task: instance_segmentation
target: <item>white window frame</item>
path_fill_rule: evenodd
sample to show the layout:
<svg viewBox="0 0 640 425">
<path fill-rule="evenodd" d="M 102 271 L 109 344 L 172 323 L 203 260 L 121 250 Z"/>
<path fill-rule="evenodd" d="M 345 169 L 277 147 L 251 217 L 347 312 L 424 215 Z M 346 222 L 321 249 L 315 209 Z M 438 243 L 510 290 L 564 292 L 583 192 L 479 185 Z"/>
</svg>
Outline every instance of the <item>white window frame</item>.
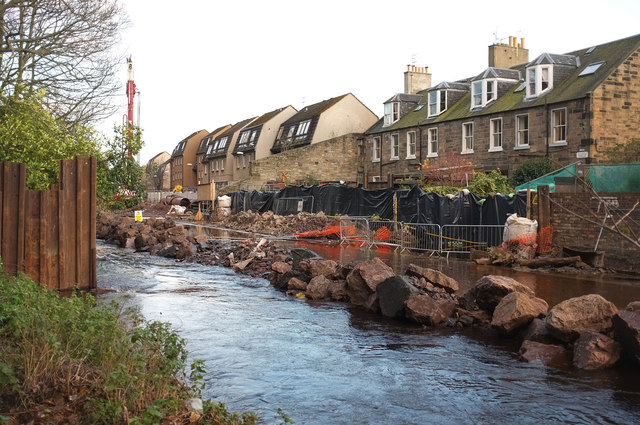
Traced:
<svg viewBox="0 0 640 425">
<path fill-rule="evenodd" d="M 428 145 L 427 149 L 428 151 L 427 157 L 431 158 L 438 156 L 438 127 L 428 129 Z"/>
<path fill-rule="evenodd" d="M 485 106 L 489 103 L 497 98 L 497 79 L 484 79 L 471 82 L 471 109 L 480 108 Z M 491 90 L 489 90 L 489 86 L 491 86 Z"/>
<path fill-rule="evenodd" d="M 400 115 L 399 111 L 400 107 L 399 102 L 389 102 L 384 105 L 384 127 L 389 126 L 399 120 L 399 115 Z"/>
<path fill-rule="evenodd" d="M 435 90 L 430 92 L 429 91 L 428 106 L 428 117 L 436 116 L 446 111 L 447 107 L 447 90 Z M 435 102 L 432 101 L 432 95 L 435 95 Z"/>
<path fill-rule="evenodd" d="M 529 149 L 530 133 L 530 128 L 529 113 L 525 114 L 520 114 L 515 116 L 515 144 L 514 149 Z M 522 128 L 520 120 L 522 118 L 526 118 L 526 128 Z M 522 143 L 524 138 L 526 138 L 526 143 Z"/>
<path fill-rule="evenodd" d="M 408 131 L 407 134 L 407 152 L 406 159 L 416 159 L 417 144 L 416 131 Z"/>
<path fill-rule="evenodd" d="M 219 140 L 217 145 L 216 150 L 220 149 L 224 149 L 226 146 L 228 140 L 228 136 L 225 136 Z"/>
<path fill-rule="evenodd" d="M 298 123 L 296 133 L 296 138 L 302 138 L 306 137 L 311 121 L 310 119 Z"/>
<path fill-rule="evenodd" d="M 462 124 L 462 147 L 461 154 L 474 154 L 474 122 L 466 122 Z M 467 141 L 470 140 L 471 147 L 467 149 Z M 467 129 L 470 129 L 470 133 L 469 135 Z"/>
<path fill-rule="evenodd" d="M 255 138 L 257 134 L 257 130 L 252 130 L 251 133 L 250 137 L 249 142 L 254 142 L 255 140 Z"/>
<path fill-rule="evenodd" d="M 372 138 L 372 162 L 380 162 L 381 158 L 381 137 L 377 136 Z"/>
<path fill-rule="evenodd" d="M 558 108 L 550 111 L 551 117 L 551 125 L 552 141 L 549 146 L 562 146 L 567 145 L 567 108 Z M 563 119 L 563 123 L 558 123 L 558 118 L 561 113 Z"/>
<path fill-rule="evenodd" d="M 546 65 L 538 65 L 530 67 L 526 69 L 526 97 L 537 97 L 547 92 L 553 88 L 553 66 L 548 64 Z M 546 78 L 544 75 L 546 70 Z"/>
<path fill-rule="evenodd" d="M 249 135 L 249 131 L 244 131 L 240 134 L 240 138 L 238 142 L 238 145 L 242 145 L 245 144 L 248 139 Z"/>
<path fill-rule="evenodd" d="M 394 133 L 389 136 L 390 140 L 390 160 L 398 160 L 399 158 L 400 149 L 399 138 L 399 133 Z"/>
<path fill-rule="evenodd" d="M 503 122 L 502 118 L 495 118 L 490 120 L 490 143 L 489 152 L 496 152 L 503 151 Z"/>
</svg>

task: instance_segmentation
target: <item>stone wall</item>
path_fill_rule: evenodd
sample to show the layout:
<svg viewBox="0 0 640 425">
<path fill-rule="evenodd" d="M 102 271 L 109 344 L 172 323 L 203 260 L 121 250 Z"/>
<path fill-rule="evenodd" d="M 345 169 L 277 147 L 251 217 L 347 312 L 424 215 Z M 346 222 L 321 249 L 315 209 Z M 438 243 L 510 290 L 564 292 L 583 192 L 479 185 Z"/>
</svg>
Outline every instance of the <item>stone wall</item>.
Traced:
<svg viewBox="0 0 640 425">
<path fill-rule="evenodd" d="M 595 246 L 600 230 L 600 225 L 595 223 L 601 223 L 604 217 L 603 207 L 598 211 L 599 201 L 590 193 L 551 193 L 551 224 L 554 229 L 554 245 L 592 250 Z M 640 271 L 640 249 L 613 232 L 607 230 L 603 230 L 598 246 L 598 251 L 605 251 L 605 266 L 610 267 Z M 633 208 L 634 204 L 639 200 L 638 194 L 626 193 L 600 194 L 610 201 L 616 219 Z M 630 215 L 628 222 L 636 223 L 640 222 L 640 205 Z M 568 210 L 596 222 L 592 224 L 568 212 Z M 608 219 L 607 224 L 612 225 L 612 220 Z M 636 227 L 635 232 L 640 233 Z"/>
<path fill-rule="evenodd" d="M 640 103 L 638 95 L 640 91 L 640 52 L 638 50 L 631 55 L 594 91 L 592 106 L 593 110 L 592 137 L 598 142 L 592 155 L 599 162 L 606 162 L 605 151 L 618 143 L 626 143 L 633 138 L 639 138 L 638 131 L 640 127 Z"/>
<path fill-rule="evenodd" d="M 302 147 L 293 149 L 252 162 L 250 176 L 245 183 L 249 185 L 260 185 L 275 182 L 282 182 L 282 172 L 286 174 L 287 182 L 291 184 L 304 181 L 307 175 L 312 174 L 318 181 L 334 181 L 357 182 L 357 173 L 361 159 L 357 139 L 362 135 L 353 133 Z"/>
</svg>

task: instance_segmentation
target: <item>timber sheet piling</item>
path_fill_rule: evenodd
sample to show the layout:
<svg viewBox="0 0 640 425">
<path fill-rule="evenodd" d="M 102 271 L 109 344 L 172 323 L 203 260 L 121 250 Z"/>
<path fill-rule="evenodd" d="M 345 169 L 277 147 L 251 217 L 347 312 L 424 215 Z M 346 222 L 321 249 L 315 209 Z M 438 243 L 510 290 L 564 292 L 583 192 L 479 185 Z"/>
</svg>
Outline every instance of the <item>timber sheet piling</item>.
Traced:
<svg viewBox="0 0 640 425">
<path fill-rule="evenodd" d="M 52 289 L 68 290 L 77 287 L 84 290 L 96 288 L 96 159 L 91 157 L 77 157 L 71 160 L 60 161 L 60 183 L 53 185 L 47 190 L 26 190 L 26 165 L 0 161 L 2 171 L 0 178 L 0 255 L 5 271 L 12 275 L 22 271 L 42 285 Z"/>
</svg>

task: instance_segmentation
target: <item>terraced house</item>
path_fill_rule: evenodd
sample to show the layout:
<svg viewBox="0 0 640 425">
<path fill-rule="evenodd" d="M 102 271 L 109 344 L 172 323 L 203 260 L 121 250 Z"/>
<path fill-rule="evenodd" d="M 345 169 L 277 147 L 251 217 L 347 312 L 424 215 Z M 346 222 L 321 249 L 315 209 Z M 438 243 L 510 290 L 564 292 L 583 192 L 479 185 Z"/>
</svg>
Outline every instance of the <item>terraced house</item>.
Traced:
<svg viewBox="0 0 640 425">
<path fill-rule="evenodd" d="M 215 138 L 223 132 L 229 129 L 232 125 L 228 124 L 218 128 L 205 136 L 201 140 L 196 153 L 197 183 L 197 194 L 199 200 L 211 200 L 210 184 L 211 180 L 208 163 L 204 161 L 208 147 Z"/>
<path fill-rule="evenodd" d="M 385 103 L 385 117 L 367 131 L 364 154 L 365 182 L 368 187 L 387 186 L 417 175 L 424 160 L 446 166 L 444 158 L 452 155 L 470 161 L 477 170 L 499 169 L 507 175 L 526 159 L 548 157 L 557 165 L 566 165 L 581 160 L 587 162 L 604 162 L 606 150 L 618 143 L 625 143 L 637 136 L 640 123 L 640 35 L 630 37 L 564 54 L 544 53 L 530 61 L 523 41 L 510 36 L 509 44 L 495 44 L 489 47 L 489 68 L 465 80 L 441 83 L 418 91 L 422 98 L 405 113 L 401 112 L 414 101 L 397 95 Z"/>
</svg>

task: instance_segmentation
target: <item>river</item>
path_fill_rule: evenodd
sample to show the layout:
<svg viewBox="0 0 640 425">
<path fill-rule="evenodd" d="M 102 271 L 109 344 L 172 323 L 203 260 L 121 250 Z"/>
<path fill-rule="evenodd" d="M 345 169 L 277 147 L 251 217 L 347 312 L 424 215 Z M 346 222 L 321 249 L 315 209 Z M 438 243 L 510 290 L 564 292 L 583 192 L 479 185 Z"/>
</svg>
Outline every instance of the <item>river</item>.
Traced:
<svg viewBox="0 0 640 425">
<path fill-rule="evenodd" d="M 168 321 L 187 342 L 191 357 L 204 360 L 207 368 L 205 396 L 224 402 L 234 411 L 253 410 L 267 423 L 277 423 L 273 416 L 279 407 L 299 424 L 640 424 L 640 370 L 627 367 L 597 372 L 552 369 L 519 361 L 515 353 L 518 347 L 514 341 L 485 334 L 472 329 L 462 330 L 430 328 L 383 319 L 340 303 L 307 301 L 289 297 L 271 287 L 267 281 L 239 275 L 226 268 L 201 266 L 124 250 L 98 242 L 98 287 L 114 289 L 118 293 L 99 296 L 106 299 L 116 296 L 123 304 L 138 307 L 146 319 Z M 525 282 L 539 291 L 552 303 L 581 293 L 598 292 L 620 306 L 640 297 L 640 289 L 631 282 L 617 282 L 553 275 L 515 273 Z M 443 259 L 426 259 L 442 269 L 455 275 L 468 288 L 477 275 L 494 271 Z M 373 254 L 362 251 L 347 251 L 338 249 L 338 255 L 362 257 Z"/>
</svg>

